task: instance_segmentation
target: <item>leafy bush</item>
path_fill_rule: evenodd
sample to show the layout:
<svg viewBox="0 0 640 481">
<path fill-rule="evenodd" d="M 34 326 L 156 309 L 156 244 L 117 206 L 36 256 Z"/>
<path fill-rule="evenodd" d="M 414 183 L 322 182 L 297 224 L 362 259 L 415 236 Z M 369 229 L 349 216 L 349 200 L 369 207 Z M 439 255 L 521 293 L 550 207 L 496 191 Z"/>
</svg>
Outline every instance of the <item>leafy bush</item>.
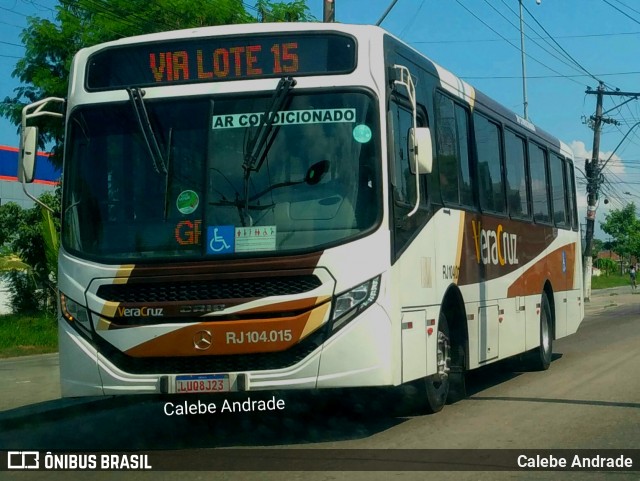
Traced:
<svg viewBox="0 0 640 481">
<path fill-rule="evenodd" d="M 601 258 L 596 260 L 596 266 L 604 272 L 608 276 L 617 273 L 619 269 L 619 266 L 617 262 L 611 259 L 607 258 Z"/>
<path fill-rule="evenodd" d="M 14 313 L 35 313 L 46 309 L 46 297 L 43 290 L 39 289 L 35 279 L 28 270 L 12 270 L 6 276 L 8 281 L 9 299 L 9 305 Z"/>
<path fill-rule="evenodd" d="M 56 301 L 57 248 L 59 235 L 60 187 L 53 192 L 44 193 L 39 199 L 54 210 L 54 214 L 43 216 L 43 208 L 37 205 L 29 209 L 24 209 L 13 202 L 0 206 L 0 242 L 3 246 L 1 255 L 5 260 L 10 259 L 21 267 L 9 270 L 10 264 L 4 274 L 8 280 L 10 297 L 10 306 L 15 313 L 35 312 L 44 310 L 55 311 Z"/>
</svg>

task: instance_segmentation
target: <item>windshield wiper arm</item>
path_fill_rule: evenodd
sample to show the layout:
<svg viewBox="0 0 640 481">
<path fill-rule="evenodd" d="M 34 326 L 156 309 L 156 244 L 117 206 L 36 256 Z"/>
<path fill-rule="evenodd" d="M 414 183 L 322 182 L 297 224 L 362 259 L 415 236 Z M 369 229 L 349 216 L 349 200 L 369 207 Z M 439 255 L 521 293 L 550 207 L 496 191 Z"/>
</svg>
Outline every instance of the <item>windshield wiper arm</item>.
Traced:
<svg viewBox="0 0 640 481">
<path fill-rule="evenodd" d="M 143 92 L 137 88 L 126 88 L 128 94 L 136 116 L 137 121 L 152 161 L 154 169 L 157 173 L 168 174 L 167 168 L 153 128 L 151 125 L 148 113 L 143 98 Z"/>
<path fill-rule="evenodd" d="M 268 149 L 265 148 L 276 116 L 286 101 L 289 92 L 296 84 L 296 80 L 291 77 L 287 77 L 280 80 L 275 90 L 270 102 L 254 135 L 247 143 L 248 151 L 245 155 L 243 166 L 245 173 L 245 177 L 249 176 L 251 171 L 258 171 L 264 161 Z"/>
<path fill-rule="evenodd" d="M 283 77 L 280 80 L 274 92 L 270 102 L 255 133 L 247 143 L 247 151 L 244 157 L 243 167 L 244 171 L 244 210 L 241 215 L 243 226 L 247 225 L 244 217 L 248 216 L 249 206 L 249 184 L 251 173 L 259 171 L 265 159 L 273 139 L 272 132 L 272 128 L 277 114 L 283 107 L 290 91 L 296 84 L 296 80 L 291 77 Z"/>
</svg>

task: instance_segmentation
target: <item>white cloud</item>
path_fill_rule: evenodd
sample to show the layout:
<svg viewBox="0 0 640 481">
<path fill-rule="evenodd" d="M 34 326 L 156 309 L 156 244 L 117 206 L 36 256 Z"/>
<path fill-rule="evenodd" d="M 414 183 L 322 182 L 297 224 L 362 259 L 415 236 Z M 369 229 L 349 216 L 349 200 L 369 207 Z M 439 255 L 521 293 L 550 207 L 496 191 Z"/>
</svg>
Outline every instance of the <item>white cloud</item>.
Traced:
<svg viewBox="0 0 640 481">
<path fill-rule="evenodd" d="M 570 146 L 574 154 L 576 173 L 577 206 L 578 206 L 580 219 L 582 219 L 586 216 L 587 197 L 585 184 L 586 180 L 582 172 L 584 172 L 584 160 L 591 157 L 591 152 L 586 150 L 584 142 L 575 140 L 571 142 Z"/>
<path fill-rule="evenodd" d="M 622 162 L 622 158 L 615 154 L 612 155 L 612 151 L 599 151 L 599 165 L 601 169 L 605 162 L 607 161 L 604 173 L 610 172 L 611 173 L 619 176 L 625 174 L 625 167 Z M 584 159 L 592 159 L 592 150 L 587 150 L 584 142 L 575 140 L 571 142 L 570 146 L 574 153 L 576 165 L 582 170 L 584 166 Z"/>
</svg>

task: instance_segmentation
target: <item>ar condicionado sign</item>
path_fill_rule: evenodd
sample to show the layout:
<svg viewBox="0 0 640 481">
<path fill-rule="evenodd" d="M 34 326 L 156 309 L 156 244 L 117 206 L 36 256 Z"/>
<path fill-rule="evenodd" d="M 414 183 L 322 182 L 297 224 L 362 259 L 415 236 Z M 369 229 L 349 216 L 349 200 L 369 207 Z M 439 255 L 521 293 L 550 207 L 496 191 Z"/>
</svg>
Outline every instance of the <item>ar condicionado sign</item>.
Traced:
<svg viewBox="0 0 640 481">
<path fill-rule="evenodd" d="M 130 45 L 107 48 L 92 55 L 88 63 L 87 90 L 107 90 L 119 88 L 164 85 L 272 77 L 324 74 L 347 73 L 355 68 L 355 41 L 350 37 L 334 34 L 307 34 L 283 36 L 253 36 L 249 38 L 201 38 Z"/>
</svg>

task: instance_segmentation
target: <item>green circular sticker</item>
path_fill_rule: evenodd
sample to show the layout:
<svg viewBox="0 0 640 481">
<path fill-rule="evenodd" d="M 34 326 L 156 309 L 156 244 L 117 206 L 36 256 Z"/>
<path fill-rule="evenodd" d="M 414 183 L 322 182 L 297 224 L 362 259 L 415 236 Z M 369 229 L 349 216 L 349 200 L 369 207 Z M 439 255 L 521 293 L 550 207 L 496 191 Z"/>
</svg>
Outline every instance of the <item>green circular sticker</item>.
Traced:
<svg viewBox="0 0 640 481">
<path fill-rule="evenodd" d="M 372 133 L 370 128 L 367 125 L 361 124 L 356 126 L 353 130 L 353 137 L 357 142 L 362 143 L 366 143 L 370 141 L 372 137 Z"/>
<path fill-rule="evenodd" d="M 177 199 L 176 204 L 178 211 L 183 214 L 190 214 L 194 212 L 197 208 L 199 204 L 199 198 L 196 192 L 191 190 L 186 190 L 181 192 Z"/>
</svg>

